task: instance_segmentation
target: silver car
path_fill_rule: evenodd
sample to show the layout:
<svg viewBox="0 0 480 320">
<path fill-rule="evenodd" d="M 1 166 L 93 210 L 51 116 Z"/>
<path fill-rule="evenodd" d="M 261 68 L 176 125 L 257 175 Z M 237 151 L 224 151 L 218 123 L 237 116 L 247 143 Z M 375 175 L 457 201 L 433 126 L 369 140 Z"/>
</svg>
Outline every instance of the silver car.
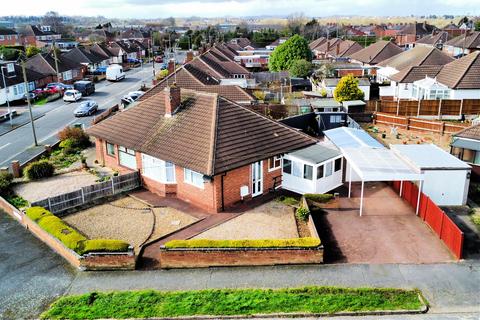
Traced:
<svg viewBox="0 0 480 320">
<path fill-rule="evenodd" d="M 89 116 L 95 113 L 98 109 L 98 105 L 95 101 L 91 100 L 87 100 L 89 101 L 82 102 L 74 111 L 74 113 L 75 117 L 88 116 Z"/>
</svg>

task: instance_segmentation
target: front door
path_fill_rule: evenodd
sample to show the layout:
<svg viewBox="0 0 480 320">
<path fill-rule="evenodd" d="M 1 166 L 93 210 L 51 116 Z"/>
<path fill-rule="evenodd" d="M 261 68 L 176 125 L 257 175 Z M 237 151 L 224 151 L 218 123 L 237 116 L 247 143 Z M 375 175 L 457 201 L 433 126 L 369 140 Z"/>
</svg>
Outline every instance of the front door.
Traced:
<svg viewBox="0 0 480 320">
<path fill-rule="evenodd" d="M 260 162 L 253 163 L 252 166 L 252 196 L 254 197 L 262 194 L 263 192 L 263 161 L 258 161 Z"/>
</svg>

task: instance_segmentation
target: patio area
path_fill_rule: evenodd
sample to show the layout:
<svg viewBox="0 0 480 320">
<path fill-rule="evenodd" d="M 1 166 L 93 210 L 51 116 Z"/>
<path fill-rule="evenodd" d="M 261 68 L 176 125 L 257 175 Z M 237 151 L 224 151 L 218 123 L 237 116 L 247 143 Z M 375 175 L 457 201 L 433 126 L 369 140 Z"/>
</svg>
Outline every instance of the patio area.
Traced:
<svg viewBox="0 0 480 320">
<path fill-rule="evenodd" d="M 351 198 L 347 198 L 348 190 L 345 186 L 338 190 L 341 196 L 337 201 L 336 206 L 319 210 L 313 210 L 312 214 L 320 237 L 325 247 L 325 263 L 435 263 L 455 260 L 448 249 L 428 226 L 416 216 L 414 211 L 407 202 L 403 201 L 387 184 L 380 182 L 369 182 L 365 184 L 364 193 L 363 215 L 359 217 L 360 195 L 360 187 L 358 183 L 353 184 Z"/>
</svg>

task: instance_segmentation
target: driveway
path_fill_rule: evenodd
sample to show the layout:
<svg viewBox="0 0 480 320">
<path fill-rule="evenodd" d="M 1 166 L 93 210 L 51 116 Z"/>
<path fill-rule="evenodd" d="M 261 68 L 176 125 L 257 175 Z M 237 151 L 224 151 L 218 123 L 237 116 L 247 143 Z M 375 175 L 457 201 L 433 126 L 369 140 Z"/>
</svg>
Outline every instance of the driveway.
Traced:
<svg viewBox="0 0 480 320">
<path fill-rule="evenodd" d="M 326 263 L 432 263 L 446 262 L 454 260 L 448 249 L 436 235 L 415 213 L 408 203 L 401 199 L 390 187 L 383 183 L 366 183 L 365 187 L 363 216 L 359 217 L 360 187 L 356 185 L 352 186 L 352 198 L 345 197 L 345 188 L 340 190 L 339 208 L 327 209 L 322 213 L 317 211 L 312 213 L 316 226 L 325 248 L 325 254 L 324 259 Z"/>
</svg>

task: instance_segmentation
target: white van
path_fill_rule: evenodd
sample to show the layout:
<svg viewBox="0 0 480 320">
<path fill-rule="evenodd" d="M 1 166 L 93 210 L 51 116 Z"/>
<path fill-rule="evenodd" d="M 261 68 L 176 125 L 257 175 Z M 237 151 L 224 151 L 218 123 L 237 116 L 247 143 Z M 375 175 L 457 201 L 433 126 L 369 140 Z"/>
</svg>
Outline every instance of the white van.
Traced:
<svg viewBox="0 0 480 320">
<path fill-rule="evenodd" d="M 121 80 L 125 78 L 125 74 L 122 66 L 115 64 L 114 65 L 108 66 L 106 70 L 106 79 L 110 81 L 117 81 Z"/>
</svg>

